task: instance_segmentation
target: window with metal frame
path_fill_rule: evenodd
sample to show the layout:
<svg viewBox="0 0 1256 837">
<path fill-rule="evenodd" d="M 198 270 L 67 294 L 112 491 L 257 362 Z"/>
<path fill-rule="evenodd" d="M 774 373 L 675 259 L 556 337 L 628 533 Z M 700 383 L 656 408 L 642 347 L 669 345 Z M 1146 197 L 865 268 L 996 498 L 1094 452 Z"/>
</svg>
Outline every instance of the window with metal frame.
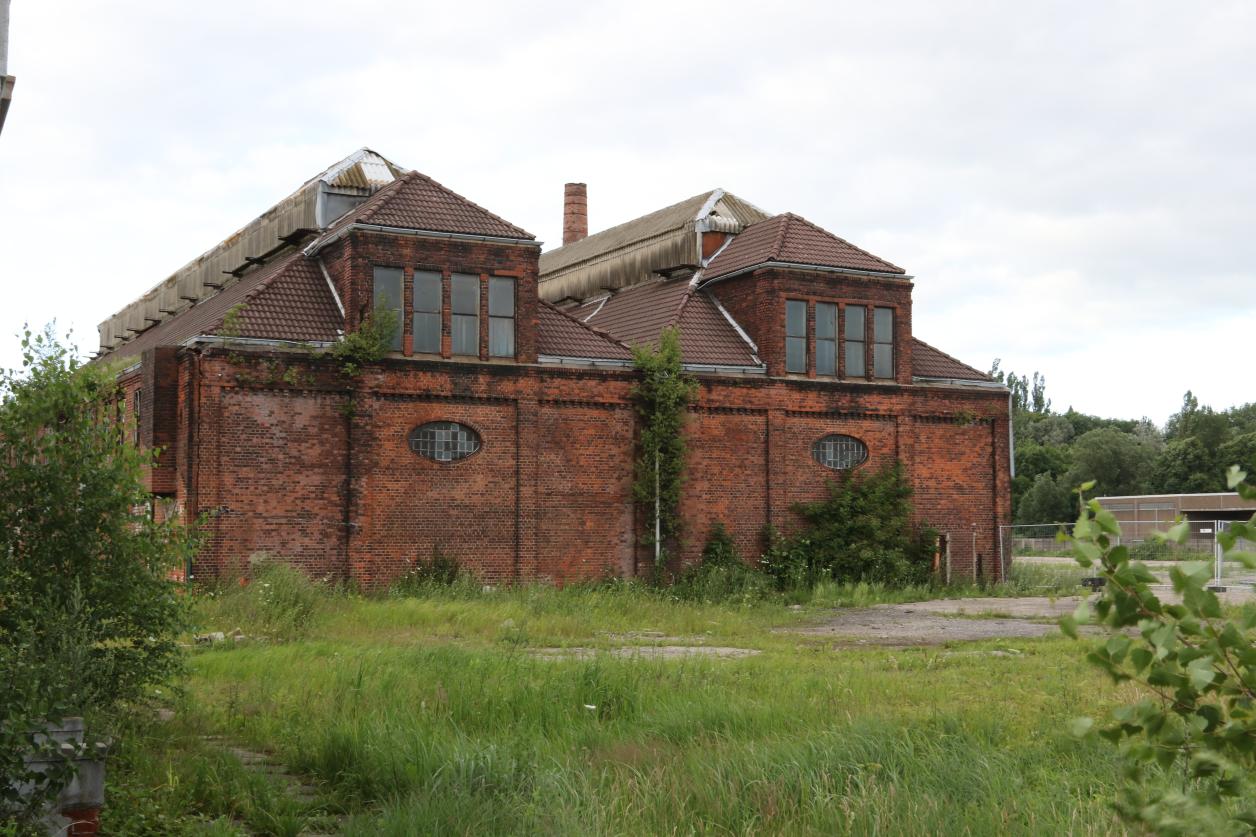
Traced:
<svg viewBox="0 0 1256 837">
<path fill-rule="evenodd" d="M 876 307 L 874 311 L 874 336 L 873 357 L 874 377 L 882 379 L 891 379 L 895 377 L 893 336 L 894 326 L 894 309 L 886 307 Z"/>
<path fill-rule="evenodd" d="M 395 351 L 401 351 L 402 335 L 402 293 L 403 273 L 401 268 L 375 266 L 374 270 L 373 305 L 372 309 L 375 313 L 386 311 L 391 312 L 395 328 L 389 339 L 389 348 Z"/>
<path fill-rule="evenodd" d="M 817 302 L 815 306 L 815 325 L 816 337 L 815 352 L 816 374 L 820 376 L 836 377 L 837 373 L 837 305 L 832 303 Z"/>
<path fill-rule="evenodd" d="M 844 308 L 845 377 L 866 377 L 866 310 L 863 306 L 849 305 Z"/>
<path fill-rule="evenodd" d="M 478 452 L 482 445 L 481 437 L 474 429 L 466 425 L 450 421 L 435 421 L 423 424 L 411 430 L 408 437 L 408 445 L 412 451 L 430 460 L 445 463 L 457 461 L 468 457 Z"/>
<path fill-rule="evenodd" d="M 807 302 L 800 300 L 786 300 L 786 371 L 790 373 L 805 373 L 807 369 Z"/>
<path fill-rule="evenodd" d="M 441 350 L 443 278 L 440 272 L 415 270 L 413 280 L 413 299 L 412 348 L 414 352 L 438 354 Z"/>
<path fill-rule="evenodd" d="M 812 447 L 813 458 L 820 464 L 835 470 L 848 470 L 861 464 L 868 459 L 868 449 L 862 441 L 852 436 L 841 434 L 830 434 L 816 440 Z"/>
<path fill-rule="evenodd" d="M 480 276 L 472 274 L 453 273 L 451 277 L 451 310 L 452 354 L 459 355 L 479 356 L 479 324 Z"/>
<path fill-rule="evenodd" d="M 513 277 L 489 277 L 488 289 L 489 339 L 489 356 L 494 357 L 514 358 L 515 354 L 515 310 L 516 286 Z"/>
</svg>

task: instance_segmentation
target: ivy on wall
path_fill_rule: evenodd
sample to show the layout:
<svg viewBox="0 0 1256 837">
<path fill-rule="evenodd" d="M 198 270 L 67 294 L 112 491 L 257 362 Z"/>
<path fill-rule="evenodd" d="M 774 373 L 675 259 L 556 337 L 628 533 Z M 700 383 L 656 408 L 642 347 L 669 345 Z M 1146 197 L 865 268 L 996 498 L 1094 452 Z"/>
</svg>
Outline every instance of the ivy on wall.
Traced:
<svg viewBox="0 0 1256 837">
<path fill-rule="evenodd" d="M 634 366 L 641 376 L 631 393 L 640 423 L 633 489 L 634 498 L 649 524 L 643 541 L 654 550 L 654 575 L 659 580 L 666 561 L 665 544 L 673 543 L 681 531 L 680 498 L 685 469 L 686 445 L 684 430 L 687 408 L 697 392 L 697 384 L 692 378 L 684 374 L 679 333 L 675 328 L 667 328 L 661 335 L 657 346 L 638 346 L 633 349 Z"/>
</svg>

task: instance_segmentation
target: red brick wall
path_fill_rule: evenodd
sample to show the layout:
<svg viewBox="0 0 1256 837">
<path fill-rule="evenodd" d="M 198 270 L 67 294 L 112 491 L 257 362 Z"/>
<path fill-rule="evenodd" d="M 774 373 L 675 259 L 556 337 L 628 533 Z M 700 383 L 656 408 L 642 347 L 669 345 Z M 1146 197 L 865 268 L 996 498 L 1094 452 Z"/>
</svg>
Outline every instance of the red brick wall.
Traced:
<svg viewBox="0 0 1256 837">
<path fill-rule="evenodd" d="M 215 510 L 208 543 L 197 562 L 203 574 L 262 550 L 294 561 L 315 575 L 345 575 L 366 586 L 384 584 L 416 558 L 428 558 L 435 547 L 455 556 L 490 582 L 538 580 L 559 583 L 631 571 L 639 541 L 631 495 L 635 419 L 629 404 L 631 372 L 395 358 L 373 366 L 350 384 L 326 360 L 287 359 L 299 373 L 284 380 L 237 373 L 226 351 L 181 355 L 179 427 L 195 429 L 191 448 L 179 439 L 180 498 L 186 514 Z M 746 557 L 758 555 L 762 526 L 769 521 L 787 531 L 797 526 L 791 504 L 820 497 L 831 472 L 813 461 L 810 444 L 826 433 L 849 433 L 869 445 L 868 468 L 902 459 L 915 489 L 917 519 L 951 533 L 955 577 L 972 577 L 972 524 L 985 576 L 996 572 L 996 525 L 1008 519 L 1007 393 L 946 387 L 707 376 L 688 424 L 689 457 L 683 507 L 686 532 L 679 559 L 695 560 L 715 520 L 726 523 Z M 464 461 L 433 463 L 408 450 L 407 433 L 431 419 L 466 422 L 481 434 L 483 450 Z M 351 422 L 344 411 L 351 398 L 356 405 Z"/>
</svg>

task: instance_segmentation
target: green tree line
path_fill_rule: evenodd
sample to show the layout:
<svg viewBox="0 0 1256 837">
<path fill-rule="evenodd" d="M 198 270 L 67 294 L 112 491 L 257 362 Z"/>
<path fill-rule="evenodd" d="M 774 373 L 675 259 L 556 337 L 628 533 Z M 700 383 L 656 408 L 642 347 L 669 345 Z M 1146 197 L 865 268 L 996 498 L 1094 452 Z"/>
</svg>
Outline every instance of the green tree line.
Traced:
<svg viewBox="0 0 1256 837">
<path fill-rule="evenodd" d="M 1226 491 L 1225 469 L 1234 463 L 1256 470 L 1256 402 L 1219 411 L 1205 405 L 1188 389 L 1180 409 L 1167 419 L 1163 429 L 1147 418 L 1135 420 L 1103 418 L 1078 412 L 1071 407 L 1062 412 L 1054 410 L 1046 392 L 1046 378 L 1035 372 L 1031 377 L 1004 370 L 996 359 L 989 373 L 1011 389 L 1016 473 L 1012 483 L 1014 523 L 1050 523 L 1072 520 L 1076 513 L 1073 491 L 1077 485 L 1094 480 L 1099 495 L 1219 492 Z"/>
</svg>

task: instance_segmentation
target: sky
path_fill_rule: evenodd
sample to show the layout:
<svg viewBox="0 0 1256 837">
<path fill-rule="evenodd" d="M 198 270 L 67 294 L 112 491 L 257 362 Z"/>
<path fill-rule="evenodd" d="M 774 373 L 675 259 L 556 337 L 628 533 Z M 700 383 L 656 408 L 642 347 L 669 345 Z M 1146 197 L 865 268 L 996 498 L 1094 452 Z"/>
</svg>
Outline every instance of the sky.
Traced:
<svg viewBox="0 0 1256 837">
<path fill-rule="evenodd" d="M 1159 2 L 609 3 L 430 3 L 411 0 L 263 0 L 190 3 L 171 0 L 12 0 L 9 71 L 18 80 L 0 144 L 0 367 L 17 366 L 21 326 L 56 322 L 85 352 L 97 348 L 97 324 L 327 167 L 363 145 L 441 182 L 556 246 L 561 240 L 562 183 L 587 181 L 592 232 L 719 186 L 771 212 L 791 211 L 905 268 L 914 276 L 914 335 L 976 367 L 1043 373 L 1055 408 L 1164 423 L 1188 389 L 1216 409 L 1256 399 L 1250 363 L 1238 359 L 1256 324 L 1256 4 Z"/>
</svg>

